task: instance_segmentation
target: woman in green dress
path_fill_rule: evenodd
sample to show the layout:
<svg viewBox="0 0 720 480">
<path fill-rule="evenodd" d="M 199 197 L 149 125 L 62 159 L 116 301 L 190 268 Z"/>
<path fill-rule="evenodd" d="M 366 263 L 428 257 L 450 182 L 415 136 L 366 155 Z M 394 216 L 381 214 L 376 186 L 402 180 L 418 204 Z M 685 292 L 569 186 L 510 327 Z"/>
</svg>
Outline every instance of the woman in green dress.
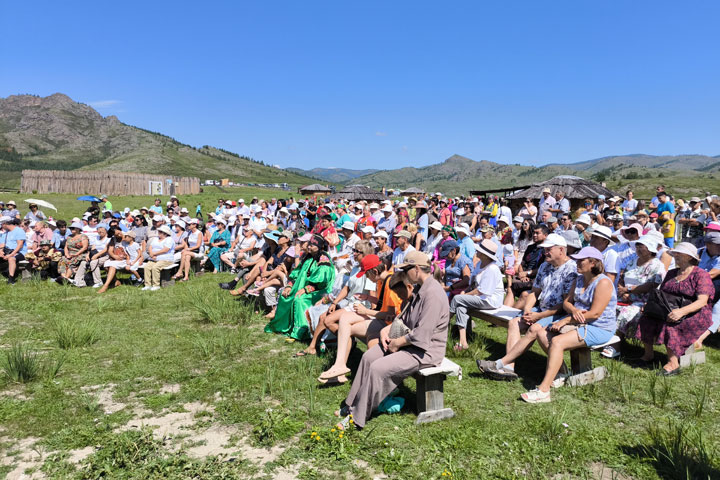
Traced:
<svg viewBox="0 0 720 480">
<path fill-rule="evenodd" d="M 330 293 L 335 277 L 335 269 L 333 263 L 326 254 L 327 244 L 321 235 L 313 235 L 308 244 L 308 252 L 301 264 L 290 273 L 288 286 L 282 291 L 274 318 L 265 326 L 265 332 L 282 334 L 296 340 L 301 340 L 310 337 L 308 323 L 304 312 L 316 303 L 325 295 Z"/>
</svg>

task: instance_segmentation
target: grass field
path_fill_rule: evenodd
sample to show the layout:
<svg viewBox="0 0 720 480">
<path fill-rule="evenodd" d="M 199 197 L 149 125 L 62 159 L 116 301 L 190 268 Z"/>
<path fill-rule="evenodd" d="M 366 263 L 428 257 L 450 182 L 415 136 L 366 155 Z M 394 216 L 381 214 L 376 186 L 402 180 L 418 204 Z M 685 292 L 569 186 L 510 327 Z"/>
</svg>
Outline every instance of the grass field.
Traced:
<svg viewBox="0 0 720 480">
<path fill-rule="evenodd" d="M 501 384 L 476 375 L 475 358 L 496 358 L 504 349 L 505 330 L 481 325 L 469 351 L 458 356 L 449 351 L 447 355 L 462 366 L 465 378 L 446 380 L 445 402 L 457 413 L 454 419 L 420 426 L 414 425 L 414 380 L 408 379 L 400 393 L 408 400 L 401 414 L 374 417 L 363 431 L 338 436 L 332 413 L 349 391 L 349 385 L 323 388 L 314 380 L 333 359 L 328 357 L 290 358 L 302 346 L 262 332 L 265 321 L 248 306 L 232 299 L 215 284 L 230 275 L 207 275 L 155 292 L 144 292 L 125 285 L 100 296 L 93 290 L 32 281 L 10 287 L 0 280 L 0 332 L 2 347 L 0 378 L 0 473 L 16 479 L 24 473 L 53 478 L 253 478 L 351 479 L 605 478 L 720 478 L 718 383 L 720 372 L 717 338 L 707 350 L 708 362 L 668 379 L 593 355 L 595 364 L 608 367 L 611 376 L 598 384 L 555 390 L 553 404 L 527 405 L 517 399 L 522 392 L 538 383 L 546 362 L 536 348 L 517 363 L 521 381 Z M 6 375 L 20 371 L 36 377 L 24 383 Z M 354 370 L 361 353 L 354 350 L 350 363 Z"/>
</svg>

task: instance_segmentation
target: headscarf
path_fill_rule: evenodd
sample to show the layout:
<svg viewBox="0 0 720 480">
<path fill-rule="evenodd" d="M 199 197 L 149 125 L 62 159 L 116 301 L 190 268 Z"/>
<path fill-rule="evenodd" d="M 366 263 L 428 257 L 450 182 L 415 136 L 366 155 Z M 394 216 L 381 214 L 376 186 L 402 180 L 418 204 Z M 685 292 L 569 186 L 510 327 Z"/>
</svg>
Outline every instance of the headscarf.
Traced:
<svg viewBox="0 0 720 480">
<path fill-rule="evenodd" d="M 314 245 L 318 247 L 318 252 L 312 257 L 317 260 L 324 251 L 327 250 L 327 242 L 322 236 L 318 234 L 314 234 L 309 241 L 309 245 Z"/>
<path fill-rule="evenodd" d="M 457 235 L 453 227 L 447 225 L 442 228 L 442 231 L 445 231 L 449 233 L 452 238 L 456 240 L 457 239 Z"/>
</svg>

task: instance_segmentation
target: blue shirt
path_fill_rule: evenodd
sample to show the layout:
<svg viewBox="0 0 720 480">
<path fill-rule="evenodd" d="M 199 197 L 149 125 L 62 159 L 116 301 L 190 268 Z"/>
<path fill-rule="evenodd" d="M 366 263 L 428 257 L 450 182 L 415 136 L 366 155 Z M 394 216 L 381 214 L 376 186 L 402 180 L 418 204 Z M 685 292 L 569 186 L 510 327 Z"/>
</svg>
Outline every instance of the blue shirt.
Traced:
<svg viewBox="0 0 720 480">
<path fill-rule="evenodd" d="M 163 210 L 161 206 L 154 206 L 154 205 L 150 207 L 149 210 L 159 214 L 163 214 Z M 216 214 L 220 214 L 219 213 L 216 209 Z"/>
<path fill-rule="evenodd" d="M 25 232 L 21 227 L 16 226 L 12 231 L 8 231 L 1 237 L 6 249 L 7 248 L 11 250 L 11 251 L 16 249 L 20 241 L 24 242 L 19 252 L 24 255 L 27 251 L 27 240 Z"/>
<path fill-rule="evenodd" d="M 460 245 L 460 254 L 468 258 L 472 259 L 476 253 L 475 244 L 470 236 L 466 236 L 461 240 Z"/>
<path fill-rule="evenodd" d="M 465 266 L 470 267 L 471 271 L 473 267 L 472 260 L 466 256 L 462 254 L 460 254 L 459 258 L 457 258 L 453 266 L 448 260 L 445 265 L 445 285 L 448 286 L 461 279 L 462 277 L 462 272 Z"/>
<path fill-rule="evenodd" d="M 709 272 L 714 269 L 720 269 L 720 256 L 712 257 L 708 254 L 706 249 L 703 247 L 700 260 L 698 266 L 702 269 Z"/>
<path fill-rule="evenodd" d="M 53 245 L 55 249 L 60 249 L 70 234 L 70 230 L 66 229 L 64 235 L 60 233 L 59 229 L 56 229 L 53 233 L 53 237 L 52 239 Z"/>
<path fill-rule="evenodd" d="M 593 281 L 583 292 L 584 277 L 578 274 L 574 297 L 574 306 L 581 310 L 590 310 L 594 297 L 595 289 L 599 281 L 604 278 L 610 280 L 606 275 L 600 273 Z M 616 310 L 617 304 L 616 290 L 613 287 L 611 299 L 606 307 L 601 314 L 596 320 L 589 322 L 589 324 L 606 331 L 615 332 L 617 328 Z"/>
<path fill-rule="evenodd" d="M 668 211 L 673 214 L 675 213 L 675 209 L 673 205 L 668 201 L 665 202 L 660 204 L 659 204 L 656 210 L 656 214 L 657 213 L 659 217 L 663 212 Z"/>
</svg>

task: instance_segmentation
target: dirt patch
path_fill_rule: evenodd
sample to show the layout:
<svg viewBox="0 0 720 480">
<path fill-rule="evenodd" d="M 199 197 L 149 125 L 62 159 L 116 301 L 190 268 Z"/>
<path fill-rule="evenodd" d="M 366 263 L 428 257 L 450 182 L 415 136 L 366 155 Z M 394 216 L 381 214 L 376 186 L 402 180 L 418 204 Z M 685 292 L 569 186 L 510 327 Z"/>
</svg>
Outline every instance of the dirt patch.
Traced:
<svg viewBox="0 0 720 480">
<path fill-rule="evenodd" d="M 176 394 L 180 392 L 181 386 L 182 385 L 176 384 L 166 384 L 161 387 L 159 394 Z"/>
<path fill-rule="evenodd" d="M 135 428 L 139 429 L 148 426 L 153 428 L 154 437 L 161 439 L 170 437 L 170 438 L 189 433 L 188 431 L 195 423 L 195 415 L 200 412 L 205 411 L 214 411 L 213 407 L 203 403 L 197 402 L 183 404 L 184 412 L 172 412 L 162 416 L 146 417 L 132 420 L 122 427 L 120 427 L 119 431 L 129 430 Z"/>
<path fill-rule="evenodd" d="M 37 471 L 30 474 L 25 474 L 26 470 L 35 469 L 39 468 L 50 453 L 38 446 L 37 443 L 40 439 L 32 437 L 28 437 L 18 441 L 0 457 L 0 465 L 5 466 L 15 466 L 15 468 L 8 473 L 6 477 L 7 480 L 20 480 L 45 478 L 44 473 Z M 3 437 L 2 442 L 12 441 Z"/>
<path fill-rule="evenodd" d="M 623 475 L 604 464 L 600 462 L 592 462 L 589 466 L 591 473 L 591 478 L 595 480 L 632 480 L 632 477 L 630 477 Z"/>
</svg>

